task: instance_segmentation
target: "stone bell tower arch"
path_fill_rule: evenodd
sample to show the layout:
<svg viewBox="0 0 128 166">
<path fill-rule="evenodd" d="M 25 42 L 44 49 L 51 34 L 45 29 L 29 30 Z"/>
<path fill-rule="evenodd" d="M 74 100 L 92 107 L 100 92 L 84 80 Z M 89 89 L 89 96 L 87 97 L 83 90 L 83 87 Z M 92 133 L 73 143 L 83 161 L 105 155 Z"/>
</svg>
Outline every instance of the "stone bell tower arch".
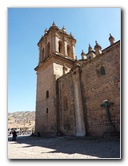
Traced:
<svg viewBox="0 0 128 166">
<path fill-rule="evenodd" d="M 39 51 L 39 61 L 37 66 L 35 69 L 37 76 L 36 100 L 36 110 L 35 129 L 35 133 L 40 132 L 41 135 L 56 135 L 57 133 L 57 105 L 56 84 L 56 80 L 64 74 L 68 73 L 72 67 L 74 63 L 75 59 L 75 45 L 76 41 L 70 32 L 68 35 L 65 28 L 59 29 L 54 22 L 53 22 L 52 26 L 47 30 L 47 29 L 44 31 L 44 35 L 42 36 L 37 45 L 38 45 Z"/>
</svg>

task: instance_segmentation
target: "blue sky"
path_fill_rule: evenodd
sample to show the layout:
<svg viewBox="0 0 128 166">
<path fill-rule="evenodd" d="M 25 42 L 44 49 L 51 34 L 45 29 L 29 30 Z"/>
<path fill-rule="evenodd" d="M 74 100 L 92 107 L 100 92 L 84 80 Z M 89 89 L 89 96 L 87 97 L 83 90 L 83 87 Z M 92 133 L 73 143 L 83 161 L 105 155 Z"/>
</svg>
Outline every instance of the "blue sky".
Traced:
<svg viewBox="0 0 128 166">
<path fill-rule="evenodd" d="M 45 29 L 50 27 L 54 21 L 59 28 L 65 26 L 67 33 L 73 32 L 71 33 L 77 41 L 76 46 L 76 54 L 78 59 L 80 59 L 82 50 L 87 54 L 88 44 L 90 43 L 93 49 L 94 47 L 96 39 L 103 49 L 109 46 L 109 32 L 113 35 L 116 41 L 120 40 L 121 31 L 120 16 L 120 8 L 8 8 L 8 112 L 25 111 L 35 111 L 36 95 L 36 73 L 34 70 L 38 63 L 38 49 L 37 44 L 39 40 L 44 33 Z"/>
</svg>

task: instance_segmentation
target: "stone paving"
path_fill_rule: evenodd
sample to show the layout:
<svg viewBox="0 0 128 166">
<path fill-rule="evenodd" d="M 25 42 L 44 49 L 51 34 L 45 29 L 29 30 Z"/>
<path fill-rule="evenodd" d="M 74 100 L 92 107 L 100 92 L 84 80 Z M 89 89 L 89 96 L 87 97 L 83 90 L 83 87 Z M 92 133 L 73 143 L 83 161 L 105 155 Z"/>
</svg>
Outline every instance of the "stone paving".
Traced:
<svg viewBox="0 0 128 166">
<path fill-rule="evenodd" d="M 120 159 L 120 141 L 118 140 L 109 140 L 97 139 L 87 138 L 81 137 L 83 138 L 73 137 L 56 137 L 50 138 L 38 137 L 22 136 L 18 136 L 17 140 L 12 142 L 11 138 L 12 137 L 8 138 L 8 158 L 11 159 Z"/>
</svg>

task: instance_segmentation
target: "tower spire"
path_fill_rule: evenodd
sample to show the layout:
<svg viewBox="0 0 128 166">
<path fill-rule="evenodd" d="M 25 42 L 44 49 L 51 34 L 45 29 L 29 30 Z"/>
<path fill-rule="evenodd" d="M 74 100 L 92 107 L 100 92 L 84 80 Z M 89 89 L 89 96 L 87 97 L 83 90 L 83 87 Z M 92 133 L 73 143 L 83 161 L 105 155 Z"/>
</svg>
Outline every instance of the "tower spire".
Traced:
<svg viewBox="0 0 128 166">
<path fill-rule="evenodd" d="M 114 44 L 115 39 L 114 38 L 111 34 L 112 33 L 108 34 L 111 35 L 109 37 L 110 45 Z"/>
<path fill-rule="evenodd" d="M 92 48 L 90 44 L 89 43 L 88 52 L 88 53 L 92 51 Z"/>
<path fill-rule="evenodd" d="M 56 26 L 55 21 L 53 21 L 52 26 Z"/>
<path fill-rule="evenodd" d="M 101 52 L 102 47 L 99 45 L 97 41 L 95 41 L 96 45 L 95 44 L 94 50 L 96 51 L 96 55 L 102 54 L 102 50 Z"/>
</svg>

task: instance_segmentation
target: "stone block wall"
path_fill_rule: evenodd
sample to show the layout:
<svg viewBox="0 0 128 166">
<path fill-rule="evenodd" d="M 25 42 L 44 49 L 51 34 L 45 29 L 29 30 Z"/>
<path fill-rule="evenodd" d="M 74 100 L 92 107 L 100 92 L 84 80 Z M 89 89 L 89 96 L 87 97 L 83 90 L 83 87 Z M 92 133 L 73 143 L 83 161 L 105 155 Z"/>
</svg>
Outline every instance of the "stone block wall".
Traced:
<svg viewBox="0 0 128 166">
<path fill-rule="evenodd" d="M 57 80 L 58 85 L 57 89 L 58 87 L 58 130 L 60 134 L 67 135 L 75 135 L 75 118 L 74 105 L 74 101 L 73 84 L 72 77 L 70 73 L 67 74 Z"/>
<path fill-rule="evenodd" d="M 110 129 L 111 125 L 107 118 L 106 109 L 105 107 L 101 107 L 102 102 L 106 99 L 114 104 L 109 107 L 110 116 L 112 123 L 116 129 L 116 131 L 120 131 L 120 42 L 116 42 L 116 43 L 109 47 L 104 50 L 102 54 L 92 59 L 84 60 L 79 60 L 80 67 L 72 71 L 58 79 L 58 91 L 59 95 L 58 104 L 59 105 L 58 110 L 59 123 L 58 125 L 60 130 L 66 135 L 76 135 L 77 129 L 76 127 L 77 119 L 76 109 L 84 112 L 80 113 L 84 120 L 85 130 L 85 134 L 95 136 L 101 136 Z M 77 102 L 75 96 L 76 95 L 75 88 L 75 84 L 79 82 L 79 88 L 81 95 L 81 100 L 79 97 L 79 110 L 76 106 Z M 101 73 L 101 67 L 104 67 L 105 73 Z M 74 73 L 76 75 L 73 75 L 73 71 Z"/>
<path fill-rule="evenodd" d="M 37 88 L 36 105 L 36 120 L 35 131 L 41 133 L 41 135 L 46 135 L 46 133 L 52 135 L 56 134 L 57 131 L 56 126 L 56 91 L 55 84 L 56 86 L 56 81 L 53 74 L 53 64 L 50 65 L 46 67 L 44 66 L 38 70 L 37 75 Z"/>
<path fill-rule="evenodd" d="M 107 119 L 107 116 L 105 107 L 100 107 L 100 104 L 106 99 L 113 103 L 114 104 L 109 107 L 110 115 L 111 119 L 113 124 L 114 124 L 117 131 L 120 131 L 120 46 L 119 42 L 118 42 L 113 45 L 113 46 L 109 47 L 102 52 L 104 53 L 100 55 L 93 59 L 88 60 L 88 62 L 83 62 L 81 70 L 82 70 L 81 77 L 82 94 L 83 98 L 83 104 L 85 116 L 86 124 L 86 129 L 89 135 L 95 135 L 99 136 L 103 135 L 103 133 L 107 131 L 110 126 L 110 125 Z M 101 66 L 103 66 L 105 70 L 105 75 L 101 75 L 100 70 Z"/>
</svg>

